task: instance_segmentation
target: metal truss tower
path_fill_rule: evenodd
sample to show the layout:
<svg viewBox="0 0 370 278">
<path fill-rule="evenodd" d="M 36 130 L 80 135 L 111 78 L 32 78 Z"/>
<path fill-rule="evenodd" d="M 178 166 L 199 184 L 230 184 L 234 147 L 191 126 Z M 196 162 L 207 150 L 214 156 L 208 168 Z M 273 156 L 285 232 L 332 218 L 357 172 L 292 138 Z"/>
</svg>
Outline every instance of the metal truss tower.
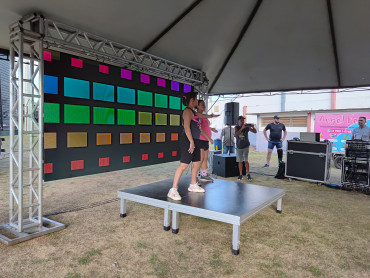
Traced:
<svg viewBox="0 0 370 278">
<path fill-rule="evenodd" d="M 10 26 L 10 167 L 10 188 L 9 223 L 0 226 L 0 241 L 9 245 L 14 244 L 55 231 L 63 229 L 65 225 L 43 217 L 43 200 L 42 196 L 43 182 L 43 124 L 44 64 L 43 53 L 45 48 L 62 52 L 133 70 L 168 79 L 190 84 L 206 99 L 208 86 L 208 81 L 204 72 L 187 67 L 153 55 L 52 20 L 35 13 L 24 17 Z M 1 231 L 6 231 L 5 235 Z"/>
</svg>

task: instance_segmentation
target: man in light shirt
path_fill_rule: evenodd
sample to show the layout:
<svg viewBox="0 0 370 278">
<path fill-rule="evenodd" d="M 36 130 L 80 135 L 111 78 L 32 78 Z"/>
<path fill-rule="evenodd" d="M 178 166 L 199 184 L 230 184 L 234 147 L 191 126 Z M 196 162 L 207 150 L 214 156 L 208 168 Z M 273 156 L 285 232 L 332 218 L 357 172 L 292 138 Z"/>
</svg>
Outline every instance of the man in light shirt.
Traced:
<svg viewBox="0 0 370 278">
<path fill-rule="evenodd" d="M 366 117 L 359 117 L 358 121 L 359 127 L 354 128 L 351 140 L 355 140 L 370 141 L 370 127 L 366 126 Z"/>
</svg>

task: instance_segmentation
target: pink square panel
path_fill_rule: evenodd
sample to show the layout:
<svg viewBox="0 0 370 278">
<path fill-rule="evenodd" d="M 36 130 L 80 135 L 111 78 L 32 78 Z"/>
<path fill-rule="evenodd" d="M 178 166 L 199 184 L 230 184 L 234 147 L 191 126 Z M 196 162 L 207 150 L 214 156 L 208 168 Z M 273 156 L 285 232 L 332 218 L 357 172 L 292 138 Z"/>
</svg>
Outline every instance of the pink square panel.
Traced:
<svg viewBox="0 0 370 278">
<path fill-rule="evenodd" d="M 159 78 L 157 78 L 157 86 L 161 87 L 165 87 L 166 86 L 166 82 L 165 79 Z"/>
<path fill-rule="evenodd" d="M 148 154 L 142 154 L 142 160 L 148 160 Z"/>
<path fill-rule="evenodd" d="M 84 160 L 74 160 L 76 161 L 71 161 L 71 170 L 77 170 L 84 169 Z"/>
<path fill-rule="evenodd" d="M 158 153 L 158 158 L 163 158 L 164 157 L 164 153 L 163 152 L 159 152 L 161 153 Z"/>
<path fill-rule="evenodd" d="M 140 74 L 140 81 L 141 83 L 150 84 L 150 76 L 145 74 Z"/>
<path fill-rule="evenodd" d="M 108 166 L 110 165 L 110 159 L 109 157 L 105 157 L 103 158 L 99 158 L 99 167 Z"/>
<path fill-rule="evenodd" d="M 123 156 L 123 163 L 127 163 L 130 162 L 130 156 Z"/>
<path fill-rule="evenodd" d="M 44 51 L 44 60 L 47 61 L 51 61 L 52 59 L 51 52 L 47 51 Z"/>
<path fill-rule="evenodd" d="M 83 60 L 75 58 L 71 58 L 71 64 L 73 67 L 82 68 L 83 68 Z"/>
<path fill-rule="evenodd" d="M 125 69 L 121 69 L 121 78 L 125 79 L 132 80 L 132 71 Z"/>
<path fill-rule="evenodd" d="M 177 156 L 177 151 L 172 151 L 172 156 Z"/>
<path fill-rule="evenodd" d="M 99 72 L 102 73 L 109 74 L 109 66 L 103 65 L 99 65 Z"/>
</svg>

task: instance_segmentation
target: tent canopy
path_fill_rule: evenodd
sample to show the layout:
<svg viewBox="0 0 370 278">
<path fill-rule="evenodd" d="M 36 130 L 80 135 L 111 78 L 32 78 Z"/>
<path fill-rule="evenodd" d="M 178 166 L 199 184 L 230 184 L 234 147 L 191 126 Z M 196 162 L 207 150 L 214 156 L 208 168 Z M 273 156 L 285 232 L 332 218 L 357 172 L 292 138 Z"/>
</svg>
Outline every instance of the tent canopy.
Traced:
<svg viewBox="0 0 370 278">
<path fill-rule="evenodd" d="M 196 0 L 140 0 L 132 1 L 68 0 L 60 1 L 38 0 L 2 0 L 0 12 L 0 48 L 9 49 L 9 26 L 26 14 L 37 12 L 44 16 L 155 55 L 192 68 L 204 71 L 209 79 L 209 94 L 227 94 L 305 89 L 355 87 L 370 85 L 370 0 L 311 0 L 307 1 L 285 0 Z"/>
</svg>

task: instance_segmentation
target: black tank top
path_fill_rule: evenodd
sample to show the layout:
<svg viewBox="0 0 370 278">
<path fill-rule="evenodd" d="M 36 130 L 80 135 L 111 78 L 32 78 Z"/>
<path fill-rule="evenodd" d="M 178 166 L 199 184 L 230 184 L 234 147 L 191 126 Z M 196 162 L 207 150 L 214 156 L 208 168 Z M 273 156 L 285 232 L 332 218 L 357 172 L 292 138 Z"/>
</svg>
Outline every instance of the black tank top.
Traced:
<svg viewBox="0 0 370 278">
<path fill-rule="evenodd" d="M 195 139 L 200 139 L 201 129 L 201 123 L 200 118 L 199 118 L 194 110 L 188 107 L 185 107 L 193 112 L 194 116 L 190 123 L 190 128 L 192 136 Z M 185 135 L 185 130 L 183 132 Z"/>
</svg>

